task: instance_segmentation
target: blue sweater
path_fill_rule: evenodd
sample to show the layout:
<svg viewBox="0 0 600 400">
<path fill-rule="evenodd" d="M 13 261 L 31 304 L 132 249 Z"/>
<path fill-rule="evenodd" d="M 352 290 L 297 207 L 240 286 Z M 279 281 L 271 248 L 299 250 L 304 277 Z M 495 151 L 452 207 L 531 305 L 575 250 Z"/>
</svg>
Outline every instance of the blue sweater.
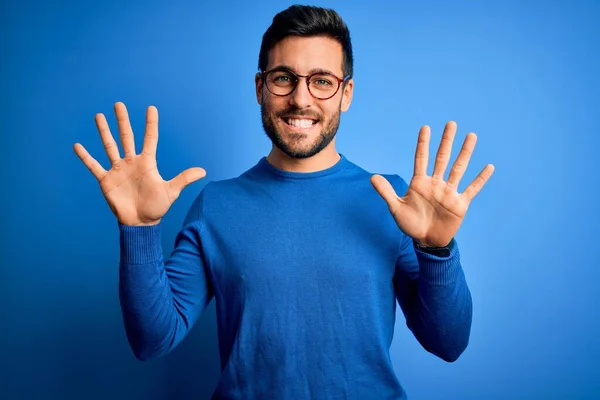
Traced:
<svg viewBox="0 0 600 400">
<path fill-rule="evenodd" d="M 448 257 L 435 256 L 415 248 L 412 240 L 398 228 L 384 201 L 369 182 L 372 175 L 342 156 L 341 160 L 326 170 L 310 173 L 296 173 L 279 170 L 262 158 L 256 165 L 237 178 L 207 183 L 193 203 L 169 257 L 164 258 L 161 243 L 161 224 L 150 227 L 119 226 L 121 242 L 120 277 L 120 298 L 128 340 L 137 358 L 147 360 L 166 354 L 181 342 L 214 297 L 216 307 L 222 373 L 213 398 L 240 399 L 406 399 L 406 394 L 394 372 L 389 352 L 394 332 L 397 301 L 409 328 L 426 350 L 449 362 L 456 360 L 466 347 L 469 339 L 472 314 L 471 297 L 459 259 L 458 245 L 454 245 Z M 400 196 L 406 192 L 407 183 L 397 175 L 385 175 Z"/>
</svg>

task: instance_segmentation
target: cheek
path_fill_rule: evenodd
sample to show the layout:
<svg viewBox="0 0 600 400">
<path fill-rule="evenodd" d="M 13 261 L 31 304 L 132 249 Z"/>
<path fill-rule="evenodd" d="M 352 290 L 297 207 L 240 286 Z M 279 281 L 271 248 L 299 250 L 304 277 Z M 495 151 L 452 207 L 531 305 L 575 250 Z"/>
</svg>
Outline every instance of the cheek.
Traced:
<svg viewBox="0 0 600 400">
<path fill-rule="evenodd" d="M 276 98 L 275 98 L 271 95 L 264 93 L 262 100 L 263 100 L 263 106 L 271 113 L 281 109 L 280 99 Z"/>
<path fill-rule="evenodd" d="M 338 113 L 339 107 L 337 106 L 332 106 L 334 107 L 329 107 L 321 111 L 322 118 L 324 123 L 328 123 L 333 119 L 334 119 L 337 113 Z"/>
<path fill-rule="evenodd" d="M 261 109 L 262 107 L 262 113 L 267 117 L 271 118 L 274 111 L 273 105 L 266 96 L 262 99 Z"/>
</svg>

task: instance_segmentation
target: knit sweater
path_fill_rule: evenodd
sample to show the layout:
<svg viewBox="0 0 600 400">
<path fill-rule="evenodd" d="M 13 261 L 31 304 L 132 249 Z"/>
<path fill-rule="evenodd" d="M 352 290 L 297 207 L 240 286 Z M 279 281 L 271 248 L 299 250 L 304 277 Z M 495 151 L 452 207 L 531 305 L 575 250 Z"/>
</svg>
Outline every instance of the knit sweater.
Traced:
<svg viewBox="0 0 600 400">
<path fill-rule="evenodd" d="M 132 227 L 120 224 L 120 276 L 119 293 L 127 336 L 136 358 L 149 360 L 170 352 L 184 339 L 211 300 L 215 300 L 221 368 L 221 375 L 212 397 L 218 399 L 406 399 L 407 395 L 394 371 L 389 351 L 393 337 L 398 304 L 407 326 L 424 349 L 449 362 L 455 361 L 465 349 L 469 339 L 472 315 L 472 300 L 460 261 L 458 245 L 453 241 L 448 256 L 430 254 L 415 246 L 413 240 L 399 229 L 383 199 L 370 184 L 371 174 L 341 155 L 341 159 L 333 166 L 321 171 L 305 173 L 280 170 L 264 159 L 236 178 L 207 183 L 195 199 L 175 240 L 174 249 L 165 258 L 161 242 L 161 225 Z M 399 175 L 384 174 L 401 197 L 409 186 Z"/>
</svg>

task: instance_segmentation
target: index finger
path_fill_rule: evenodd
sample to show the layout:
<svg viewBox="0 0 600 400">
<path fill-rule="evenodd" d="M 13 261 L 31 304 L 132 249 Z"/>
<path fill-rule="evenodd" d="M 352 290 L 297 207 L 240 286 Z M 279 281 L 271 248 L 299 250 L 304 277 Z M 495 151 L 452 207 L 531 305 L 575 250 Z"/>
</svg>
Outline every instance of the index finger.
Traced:
<svg viewBox="0 0 600 400">
<path fill-rule="evenodd" d="M 418 138 L 418 142 L 416 147 L 414 167 L 414 176 L 422 176 L 427 174 L 427 169 L 429 153 L 430 131 L 430 127 L 426 125 L 420 129 Z"/>
<path fill-rule="evenodd" d="M 158 112 L 156 106 L 149 106 L 147 110 L 146 117 L 146 127 L 144 139 L 143 150 L 142 152 L 152 157 L 156 157 L 156 153 L 158 138 Z"/>
</svg>

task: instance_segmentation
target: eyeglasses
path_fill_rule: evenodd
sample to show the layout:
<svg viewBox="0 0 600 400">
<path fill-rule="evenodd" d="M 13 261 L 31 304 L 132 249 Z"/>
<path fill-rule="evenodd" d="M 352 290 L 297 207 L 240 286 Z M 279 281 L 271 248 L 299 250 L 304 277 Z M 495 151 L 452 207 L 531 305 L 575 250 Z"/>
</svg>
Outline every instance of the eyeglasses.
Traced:
<svg viewBox="0 0 600 400">
<path fill-rule="evenodd" d="M 277 96 L 286 96 L 292 93 L 296 88 L 300 78 L 306 78 L 307 87 L 312 96 L 320 100 L 326 100 L 332 98 L 338 91 L 341 84 L 351 77 L 349 75 L 341 79 L 331 73 L 325 72 L 318 72 L 308 75 L 300 75 L 286 68 L 279 67 L 268 71 L 261 72 L 261 77 L 267 88 L 271 93 Z"/>
</svg>

